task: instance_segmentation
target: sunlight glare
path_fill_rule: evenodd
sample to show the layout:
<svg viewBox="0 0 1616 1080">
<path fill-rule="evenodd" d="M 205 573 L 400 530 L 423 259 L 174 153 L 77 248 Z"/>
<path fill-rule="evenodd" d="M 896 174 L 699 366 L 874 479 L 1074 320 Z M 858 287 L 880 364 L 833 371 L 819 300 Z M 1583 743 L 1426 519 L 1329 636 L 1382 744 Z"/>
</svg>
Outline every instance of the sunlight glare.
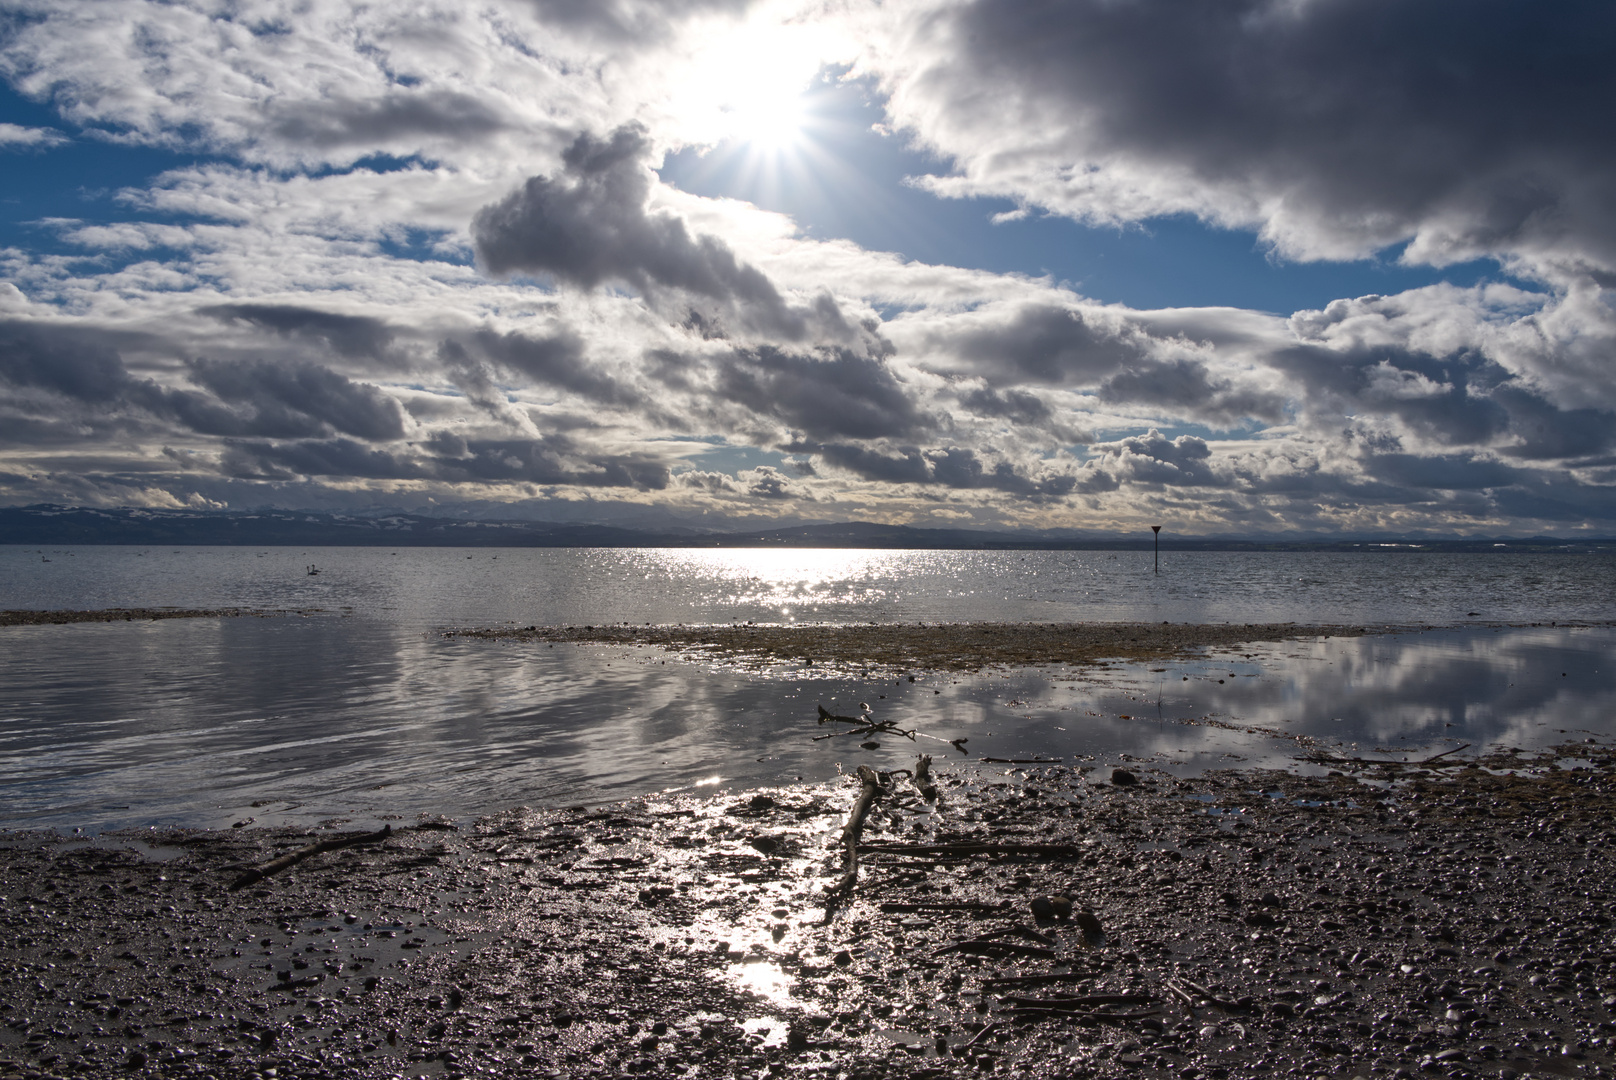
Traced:
<svg viewBox="0 0 1616 1080">
<path fill-rule="evenodd" d="M 743 142 L 760 151 L 780 153 L 797 142 L 806 119 L 806 91 L 823 63 L 823 43 L 814 28 L 754 19 L 715 36 L 693 65 L 693 74 L 673 103 L 694 141 L 712 144 L 733 140 Z"/>
</svg>

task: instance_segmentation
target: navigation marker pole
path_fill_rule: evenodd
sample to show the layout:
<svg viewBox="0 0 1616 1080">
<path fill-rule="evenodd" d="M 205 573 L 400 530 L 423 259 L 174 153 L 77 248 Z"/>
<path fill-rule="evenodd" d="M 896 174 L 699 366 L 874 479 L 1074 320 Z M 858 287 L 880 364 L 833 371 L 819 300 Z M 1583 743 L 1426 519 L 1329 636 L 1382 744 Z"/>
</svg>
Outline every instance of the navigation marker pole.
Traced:
<svg viewBox="0 0 1616 1080">
<path fill-rule="evenodd" d="M 1162 526 L 1158 525 L 1151 526 L 1155 537 L 1155 573 L 1159 575 L 1159 536 Z"/>
</svg>

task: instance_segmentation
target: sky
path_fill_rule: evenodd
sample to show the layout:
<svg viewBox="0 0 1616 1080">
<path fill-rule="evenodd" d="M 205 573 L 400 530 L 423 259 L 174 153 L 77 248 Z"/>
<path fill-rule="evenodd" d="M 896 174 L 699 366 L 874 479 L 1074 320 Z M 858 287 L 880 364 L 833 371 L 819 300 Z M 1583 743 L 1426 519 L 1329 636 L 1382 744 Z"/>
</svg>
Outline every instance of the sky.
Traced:
<svg viewBox="0 0 1616 1080">
<path fill-rule="evenodd" d="M 387 511 L 724 530 L 855 519 L 921 526 L 1126 533 L 1159 523 L 1178 535 L 1616 535 L 1616 69 L 1616 6 L 1491 0 L 508 0 L 360 4 L 321 0 L 0 0 L 0 504 Z"/>
</svg>

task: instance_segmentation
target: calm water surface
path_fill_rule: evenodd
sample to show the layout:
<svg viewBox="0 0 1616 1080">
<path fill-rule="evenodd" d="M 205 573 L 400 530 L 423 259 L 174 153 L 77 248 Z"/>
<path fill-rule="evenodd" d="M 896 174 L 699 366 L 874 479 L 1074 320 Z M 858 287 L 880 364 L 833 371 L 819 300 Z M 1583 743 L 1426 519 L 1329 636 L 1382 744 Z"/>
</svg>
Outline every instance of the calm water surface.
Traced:
<svg viewBox="0 0 1616 1080">
<path fill-rule="evenodd" d="M 1616 733 L 1616 632 L 1606 628 L 1486 627 L 1285 643 L 1182 664 L 931 677 L 897 684 L 819 675 L 784 666 L 756 673 L 679 663 L 655 651 L 445 640 L 437 631 L 453 625 L 633 622 L 1169 619 L 1421 623 L 1606 621 L 1616 592 L 1616 560 L 1591 556 L 1172 553 L 1158 579 L 1141 556 L 1070 552 L 504 550 L 0 548 L 0 607 L 225 606 L 322 609 L 317 616 L 0 629 L 0 826 L 106 827 L 354 820 L 604 800 L 669 788 L 706 789 L 829 777 L 863 762 L 897 768 L 919 749 L 954 755 L 944 743 L 884 738 L 874 751 L 837 739 L 814 742 L 816 703 L 851 712 L 867 701 L 878 714 L 942 739 L 965 737 L 974 756 L 1051 755 L 1098 764 L 1143 757 L 1178 771 L 1287 760 L 1300 734 L 1348 747 L 1544 746 Z"/>
</svg>

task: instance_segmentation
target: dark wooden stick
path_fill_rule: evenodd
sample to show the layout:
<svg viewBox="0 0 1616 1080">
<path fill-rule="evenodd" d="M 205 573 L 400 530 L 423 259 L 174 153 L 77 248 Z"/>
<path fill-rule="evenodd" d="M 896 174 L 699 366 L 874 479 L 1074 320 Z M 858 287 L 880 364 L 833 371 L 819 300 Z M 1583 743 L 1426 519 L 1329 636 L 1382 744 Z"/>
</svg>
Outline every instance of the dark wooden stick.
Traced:
<svg viewBox="0 0 1616 1080">
<path fill-rule="evenodd" d="M 969 1049 L 973 1047 L 984 1037 L 998 1029 L 1000 1025 L 996 1022 L 991 1022 L 984 1025 L 976 1034 L 972 1039 L 962 1045 L 961 1049 Z"/>
<path fill-rule="evenodd" d="M 851 892 L 857 879 L 859 840 L 868 811 L 883 790 L 879 774 L 869 767 L 860 765 L 857 772 L 861 785 L 861 792 L 844 826 L 842 842 L 847 852 L 847 864 L 843 875 L 836 885 L 826 891 L 826 920 L 830 919 L 836 899 L 844 898 Z"/>
<path fill-rule="evenodd" d="M 314 855 L 357 845 L 383 841 L 391 835 L 391 824 L 376 832 L 349 836 L 323 841 L 294 851 L 255 868 L 247 870 L 229 886 L 230 891 L 236 891 L 249 886 L 280 872 Z"/>
<path fill-rule="evenodd" d="M 1049 959 L 1055 958 L 1056 954 L 1054 950 L 1047 948 L 1010 942 L 991 941 L 967 941 L 941 947 L 933 951 L 934 955 L 955 952 L 977 955 L 996 955 L 1008 953 L 1016 955 Z"/>
<path fill-rule="evenodd" d="M 1011 1011 L 1011 1015 L 1019 1018 L 1028 1017 L 1058 1018 L 1076 1023 L 1091 1024 L 1136 1020 L 1159 1016 L 1161 1012 L 1156 1009 L 1127 1013 L 1087 1012 L 1071 1012 L 1047 1008 L 1018 1008 Z"/>
<path fill-rule="evenodd" d="M 1019 936 L 1024 937 L 1049 947 L 1054 947 L 1057 943 L 1054 939 L 1020 924 L 1015 924 L 1007 927 L 980 934 L 970 940 L 981 941 L 990 941 L 1010 936 Z"/>
<path fill-rule="evenodd" d="M 1180 978 L 1180 982 L 1186 987 L 1214 1006 L 1229 1011 L 1237 1011 L 1244 1007 L 1238 1002 L 1220 998 L 1207 988 L 1188 979 Z M 1167 985 L 1171 988 L 1173 984 L 1169 982 Z"/>
<path fill-rule="evenodd" d="M 1020 976 L 985 977 L 980 981 L 984 987 L 991 985 L 1021 986 L 1040 985 L 1067 982 L 1091 981 L 1099 977 L 1099 972 L 1067 972 Z"/>
<path fill-rule="evenodd" d="M 873 841 L 860 845 L 867 851 L 891 854 L 926 855 L 1027 855 L 1049 857 L 1080 857 L 1083 853 L 1080 848 L 1069 845 L 1024 844 L 985 842 L 963 842 L 940 844 L 911 844 L 882 841 Z"/>
<path fill-rule="evenodd" d="M 1125 1004 L 1148 1004 L 1153 1000 L 1150 996 L 1137 994 L 1096 994 L 1077 996 L 1062 996 L 1050 998 L 1032 998 L 1016 996 L 1006 996 L 1000 1000 L 1013 1005 L 1043 1008 L 1054 1010 L 1075 1010 L 1090 1006 Z"/>
</svg>

